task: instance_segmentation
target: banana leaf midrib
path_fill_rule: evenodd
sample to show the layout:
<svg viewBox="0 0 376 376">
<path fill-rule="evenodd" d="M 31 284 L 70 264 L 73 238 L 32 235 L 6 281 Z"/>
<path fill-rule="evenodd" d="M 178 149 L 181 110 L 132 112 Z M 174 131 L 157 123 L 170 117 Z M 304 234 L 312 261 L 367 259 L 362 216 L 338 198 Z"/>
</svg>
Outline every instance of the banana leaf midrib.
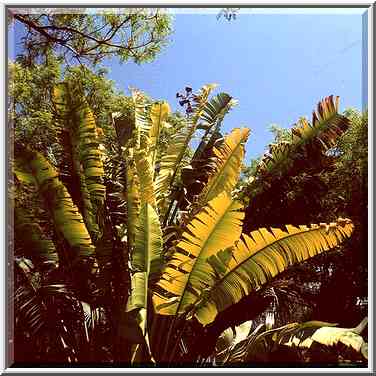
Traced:
<svg viewBox="0 0 376 376">
<path fill-rule="evenodd" d="M 201 251 L 197 257 L 195 257 L 193 265 L 186 282 L 184 286 L 184 289 L 180 299 L 176 311 L 178 315 L 179 311 L 179 310 L 188 285 L 189 285 L 191 278 L 191 277 L 194 273 L 194 270 L 198 260 L 202 259 L 201 255 Z M 201 249 L 205 249 L 206 245 L 208 244 L 208 240 L 209 240 L 223 218 L 228 212 L 229 208 L 233 205 L 234 201 L 229 201 L 229 203 L 228 207 L 218 219 L 218 220 L 213 228 L 211 232 L 211 235 L 207 237 L 204 244 L 201 248 Z"/>
<path fill-rule="evenodd" d="M 289 234 L 288 236 L 278 239 L 277 239 L 271 243 L 270 243 L 259 250 L 238 264 L 237 264 L 236 268 L 230 270 L 223 276 L 211 287 L 210 292 L 210 297 L 213 291 L 227 278 L 229 274 L 233 273 L 235 270 L 239 269 L 242 265 L 248 261 L 254 256 L 265 250 L 265 249 L 270 247 L 282 240 L 303 234 L 304 233 L 310 233 L 320 231 L 320 227 L 316 229 L 309 229 L 292 234 Z M 194 304 L 196 304 L 199 300 L 198 298 Z M 334 247 L 330 248 L 334 248 L 339 245 L 338 244 Z M 325 240 L 326 242 L 326 237 Z"/>
</svg>

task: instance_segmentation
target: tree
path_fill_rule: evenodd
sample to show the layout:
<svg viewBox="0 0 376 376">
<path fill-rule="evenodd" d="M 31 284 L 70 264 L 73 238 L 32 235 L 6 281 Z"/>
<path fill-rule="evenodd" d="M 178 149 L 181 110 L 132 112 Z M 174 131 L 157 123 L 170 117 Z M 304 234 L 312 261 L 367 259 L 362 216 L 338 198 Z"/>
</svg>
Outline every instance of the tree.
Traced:
<svg viewBox="0 0 376 376">
<path fill-rule="evenodd" d="M 363 316 L 367 310 L 368 282 L 368 199 L 367 191 L 368 185 L 367 175 L 368 158 L 368 123 L 367 114 L 352 110 L 344 111 L 350 122 L 350 128 L 343 136 L 339 138 L 337 148 L 331 151 L 335 156 L 334 168 L 323 174 L 322 179 L 328 188 L 327 194 L 323 196 L 317 209 L 322 211 L 323 215 L 349 215 L 354 222 L 356 229 L 351 240 L 338 256 L 339 262 L 335 260 L 330 274 L 327 278 L 326 287 L 318 297 L 317 306 L 323 305 L 320 314 L 321 319 L 334 321 L 333 307 L 343 307 L 343 312 L 341 325 L 349 325 Z M 339 285 L 343 287 L 340 291 L 335 287 Z"/>
<path fill-rule="evenodd" d="M 25 32 L 22 42 L 25 61 L 29 64 L 36 61 L 43 62 L 48 58 L 48 54 L 52 51 L 59 57 L 63 58 L 66 63 L 71 64 L 74 59 L 76 62 L 96 65 L 106 58 L 116 56 L 122 62 L 130 60 L 140 63 L 152 60 L 167 43 L 167 39 L 171 31 L 171 17 L 160 9 L 134 8 L 103 10 L 98 10 L 94 13 L 86 8 L 72 9 L 70 14 L 66 9 L 63 13 L 58 9 L 50 8 L 44 9 L 35 14 L 29 9 L 21 9 L 13 8 L 9 10 L 8 19 L 22 25 Z"/>
<path fill-rule="evenodd" d="M 208 338 L 217 320 L 248 297 L 255 296 L 267 282 L 290 266 L 336 247 L 352 234 L 353 226 L 351 220 L 341 218 L 329 224 L 268 229 L 262 228 L 243 235 L 244 205 L 232 196 L 240 174 L 248 129 L 235 129 L 223 138 L 217 134 L 224 117 L 234 103 L 229 95 L 222 93 L 210 98 L 214 85 L 206 85 L 196 95 L 192 110 L 181 121 L 184 125 L 173 135 L 165 151 L 157 152 L 161 131 L 168 127 L 169 107 L 165 101 L 154 102 L 137 90 L 132 93 L 133 111 L 113 119 L 119 144 L 107 151 L 102 146 L 103 135 L 99 131 L 81 86 L 68 81 L 55 86 L 53 94 L 55 123 L 64 153 L 66 168 L 64 177 L 41 153 L 22 143 L 16 143 L 14 166 L 16 190 L 21 186 L 35 187 L 41 201 L 41 216 L 50 223 L 50 228 L 23 211 L 22 203 L 15 196 L 16 262 L 15 326 L 17 334 L 16 353 L 21 361 L 24 347 L 33 348 L 35 358 L 61 363 L 96 362 L 177 364 L 196 361 L 200 340 Z M 320 118 L 329 128 L 337 129 L 337 110 L 329 98 L 320 104 L 331 109 Z M 195 193 L 188 195 L 184 188 L 192 184 L 186 173 L 194 165 L 206 172 L 199 178 Z M 188 167 L 185 161 L 187 146 L 200 128 L 205 131 Z M 318 132 L 317 137 L 324 137 L 325 132 Z"/>
<path fill-rule="evenodd" d="M 50 95 L 52 89 L 61 78 L 61 69 L 59 60 L 50 55 L 49 64 L 45 65 L 35 65 L 31 67 L 26 67 L 22 64 L 18 62 L 12 63 L 11 61 L 8 66 L 9 72 L 8 101 L 8 118 L 9 130 L 13 130 L 15 139 L 25 143 L 31 142 L 37 150 L 41 150 L 46 151 L 48 146 L 52 145 L 57 141 L 57 136 L 53 126 L 53 119 L 50 106 Z"/>
<path fill-rule="evenodd" d="M 22 50 L 14 62 L 9 62 L 9 72 L 10 82 L 9 87 L 8 120 L 11 136 L 17 141 L 33 144 L 38 150 L 48 154 L 51 161 L 59 157 L 59 145 L 54 123 L 51 98 L 52 88 L 63 78 L 79 82 L 82 87 L 99 126 L 106 128 L 107 142 L 111 146 L 115 130 L 107 125 L 112 113 L 131 111 L 130 98 L 115 89 L 112 81 L 106 78 L 107 70 L 96 65 L 105 59 L 116 56 L 123 62 L 130 60 L 140 63 L 151 60 L 166 45 L 171 29 L 171 17 L 162 10 L 138 8 L 113 10 L 94 13 L 86 8 L 74 9 L 69 12 L 54 8 L 42 9 L 39 13 L 32 9 L 10 8 L 8 14 L 8 22 L 24 32 L 22 40 Z M 83 62 L 90 65 L 85 66 Z"/>
<path fill-rule="evenodd" d="M 48 155 L 51 161 L 58 159 L 60 146 L 56 131 L 52 98 L 53 89 L 62 78 L 68 81 L 79 83 L 82 87 L 89 105 L 92 110 L 98 127 L 104 129 L 106 134 L 105 145 L 111 145 L 115 136 L 115 131 L 110 121 L 112 114 L 120 111 L 124 113 L 131 111 L 131 98 L 115 88 L 114 82 L 106 77 L 108 71 L 104 68 L 97 68 L 93 70 L 81 65 L 66 67 L 62 66 L 61 60 L 50 54 L 47 64 L 41 64 L 25 65 L 23 59 L 18 59 L 14 62 L 9 62 L 9 85 L 8 122 L 10 131 L 14 134 L 14 141 L 33 145 L 38 150 Z"/>
<path fill-rule="evenodd" d="M 276 225 L 283 223 L 285 212 L 283 207 L 288 207 L 289 217 L 295 224 L 301 223 L 301 216 L 311 212 L 309 208 L 314 208 L 319 197 L 318 192 L 324 192 L 325 188 L 320 183 L 320 179 L 311 178 L 323 173 L 323 169 L 329 169 L 333 162 L 333 158 L 326 154 L 328 150 L 336 145 L 336 141 L 347 129 L 349 125 L 349 120 L 338 112 L 338 98 L 329 97 L 324 101 L 319 103 L 317 110 L 313 114 L 312 123 L 302 117 L 289 133 L 289 140 L 282 140 L 269 146 L 269 150 L 263 157 L 258 166 L 252 182 L 246 186 L 242 192 L 241 197 L 250 202 L 247 209 L 249 215 L 246 221 L 248 231 L 265 222 L 271 225 Z M 295 182 L 299 178 L 308 184 L 304 187 Z M 270 207 L 281 208 L 269 212 Z M 297 192 L 297 188 L 302 188 L 301 192 Z M 308 191 L 316 194 L 307 195 Z"/>
</svg>

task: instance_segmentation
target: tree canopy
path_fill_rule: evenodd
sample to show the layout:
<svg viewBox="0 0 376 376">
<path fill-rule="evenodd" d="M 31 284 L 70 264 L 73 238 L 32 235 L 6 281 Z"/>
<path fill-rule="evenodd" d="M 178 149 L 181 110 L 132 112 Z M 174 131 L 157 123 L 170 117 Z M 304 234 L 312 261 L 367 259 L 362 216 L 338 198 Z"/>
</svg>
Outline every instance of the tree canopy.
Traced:
<svg viewBox="0 0 376 376">
<path fill-rule="evenodd" d="M 15 22 L 23 25 L 25 32 L 22 42 L 25 58 L 28 63 L 46 60 L 49 51 L 53 50 L 56 55 L 63 57 L 68 64 L 73 61 L 97 64 L 109 57 L 118 57 L 120 62 L 131 60 L 140 63 L 152 60 L 168 42 L 168 37 L 172 31 L 171 24 L 171 17 L 161 9 L 143 8 L 126 8 L 95 10 L 95 12 L 85 8 L 60 10 L 55 8 L 41 9 L 37 14 L 31 14 L 21 9 L 13 8 L 9 10 L 8 19 L 10 23 Z"/>
</svg>

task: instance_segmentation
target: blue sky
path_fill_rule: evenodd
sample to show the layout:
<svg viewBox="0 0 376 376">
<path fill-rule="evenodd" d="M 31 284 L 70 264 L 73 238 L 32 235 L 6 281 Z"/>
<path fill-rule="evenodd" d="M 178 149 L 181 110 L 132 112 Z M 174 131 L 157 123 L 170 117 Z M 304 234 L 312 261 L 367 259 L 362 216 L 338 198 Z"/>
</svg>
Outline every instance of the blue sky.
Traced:
<svg viewBox="0 0 376 376">
<path fill-rule="evenodd" d="M 251 14 L 240 14 L 235 21 L 217 20 L 215 14 L 175 14 L 174 29 L 169 46 L 153 62 L 138 66 L 132 63 L 120 66 L 114 60 L 109 64 L 111 68 L 110 77 L 117 82 L 118 87 L 126 90 L 130 86 L 139 88 L 156 99 L 167 99 L 173 108 L 178 108 L 175 93 L 189 84 L 196 90 L 206 83 L 218 83 L 217 92 L 224 91 L 239 100 L 239 104 L 227 115 L 223 124 L 223 130 L 229 132 L 233 127 L 248 126 L 252 132 L 247 145 L 246 161 L 261 155 L 272 138 L 268 127 L 272 122 L 284 127 L 292 126 L 301 116 L 310 116 L 318 101 L 325 96 L 332 94 L 341 96 L 341 110 L 350 107 L 362 108 L 362 18 L 360 9 L 335 13 L 327 11 L 312 10 L 281 14 L 268 9 Z"/>
<path fill-rule="evenodd" d="M 233 127 L 248 126 L 252 131 L 247 145 L 246 161 L 261 155 L 272 140 L 272 135 L 267 126 L 273 123 L 285 127 L 291 126 L 302 116 L 310 117 L 319 99 L 332 94 L 341 96 L 340 105 L 342 110 L 349 107 L 362 108 L 362 42 L 362 15 L 363 9 L 263 9 L 243 10 L 234 21 L 229 22 L 223 18 L 217 20 L 215 11 L 174 9 L 173 34 L 168 45 L 154 61 L 139 66 L 133 63 L 119 64 L 117 59 L 107 60 L 106 64 L 110 69 L 109 77 L 115 81 L 118 88 L 128 93 L 128 87 L 136 87 L 154 98 L 167 100 L 173 109 L 179 109 L 175 94 L 189 84 L 196 91 L 206 83 L 218 83 L 216 92 L 225 91 L 240 102 L 226 117 L 223 126 L 223 132 L 229 132 Z"/>
</svg>

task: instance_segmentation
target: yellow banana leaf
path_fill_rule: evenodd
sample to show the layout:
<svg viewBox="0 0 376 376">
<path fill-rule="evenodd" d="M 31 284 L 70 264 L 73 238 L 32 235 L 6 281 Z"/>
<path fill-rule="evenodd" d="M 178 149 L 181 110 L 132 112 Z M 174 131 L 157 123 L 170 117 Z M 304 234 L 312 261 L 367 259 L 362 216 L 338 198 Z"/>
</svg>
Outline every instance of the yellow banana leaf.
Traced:
<svg viewBox="0 0 376 376">
<path fill-rule="evenodd" d="M 177 245 L 177 249 L 172 258 L 164 268 L 161 277 L 153 294 L 153 303 L 157 313 L 164 315 L 172 315 L 185 313 L 207 287 L 207 273 L 210 273 L 211 266 L 205 260 L 222 249 L 230 246 L 240 237 L 244 213 L 240 212 L 241 205 L 237 202 L 232 200 L 226 193 L 222 193 L 207 204 L 192 220 L 188 225 L 182 236 L 182 240 Z"/>
<path fill-rule="evenodd" d="M 145 95 L 140 91 L 136 89 L 132 89 L 132 96 L 134 107 L 134 125 L 133 146 L 138 150 L 142 149 L 146 150 L 149 145 L 149 136 L 152 125 L 149 112 L 149 106 L 146 99 Z"/>
<path fill-rule="evenodd" d="M 220 146 L 213 149 L 215 155 L 213 172 L 200 196 L 199 203 L 202 205 L 209 201 L 223 191 L 224 191 L 230 194 L 238 181 L 244 155 L 244 145 L 248 137 L 250 131 L 246 128 L 241 129 L 235 128 L 227 137 L 226 135 L 224 142 Z"/>
<path fill-rule="evenodd" d="M 88 231 L 81 215 L 78 209 L 74 204 L 67 190 L 58 178 L 57 172 L 41 154 L 24 147 L 19 147 L 17 151 L 17 167 L 15 171 L 16 176 L 20 175 L 27 176 L 29 181 L 33 181 L 51 214 L 55 228 L 60 233 L 70 246 L 72 260 L 76 257 L 82 261 L 85 257 L 94 257 L 94 248 Z"/>
<path fill-rule="evenodd" d="M 138 227 L 136 232 L 135 247 L 134 251 L 131 257 L 131 273 L 144 272 L 148 275 L 159 272 L 161 265 L 161 257 L 163 245 L 162 238 L 162 232 L 158 215 L 152 206 L 148 203 L 144 203 L 140 211 Z"/>
<path fill-rule="evenodd" d="M 81 198 L 80 204 L 85 222 L 94 240 L 98 239 L 100 231 L 96 218 L 98 210 L 103 206 L 105 194 L 105 187 L 103 183 L 104 172 L 102 159 L 103 157 L 98 136 L 98 131 L 92 111 L 89 108 L 78 86 L 66 83 L 63 83 L 56 86 L 54 90 L 54 102 L 56 110 L 57 120 L 58 126 L 69 135 L 70 141 L 69 145 L 64 144 L 64 147 L 69 147 L 68 154 L 72 159 L 73 174 L 77 176 L 80 182 Z"/>
<path fill-rule="evenodd" d="M 205 280 L 207 290 L 198 303 L 195 313 L 198 320 L 204 325 L 211 323 L 218 313 L 239 301 L 253 291 L 258 290 L 264 284 L 293 264 L 304 261 L 316 255 L 329 250 L 338 245 L 351 235 L 354 226 L 350 220 L 341 218 L 335 223 L 296 227 L 291 225 L 286 225 L 286 231 L 272 227 L 271 232 L 264 228 L 251 232 L 250 236 L 243 234 L 243 238 L 238 241 L 234 246 L 223 250 L 208 258 L 207 262 L 212 266 L 211 270 L 207 272 Z"/>
</svg>

